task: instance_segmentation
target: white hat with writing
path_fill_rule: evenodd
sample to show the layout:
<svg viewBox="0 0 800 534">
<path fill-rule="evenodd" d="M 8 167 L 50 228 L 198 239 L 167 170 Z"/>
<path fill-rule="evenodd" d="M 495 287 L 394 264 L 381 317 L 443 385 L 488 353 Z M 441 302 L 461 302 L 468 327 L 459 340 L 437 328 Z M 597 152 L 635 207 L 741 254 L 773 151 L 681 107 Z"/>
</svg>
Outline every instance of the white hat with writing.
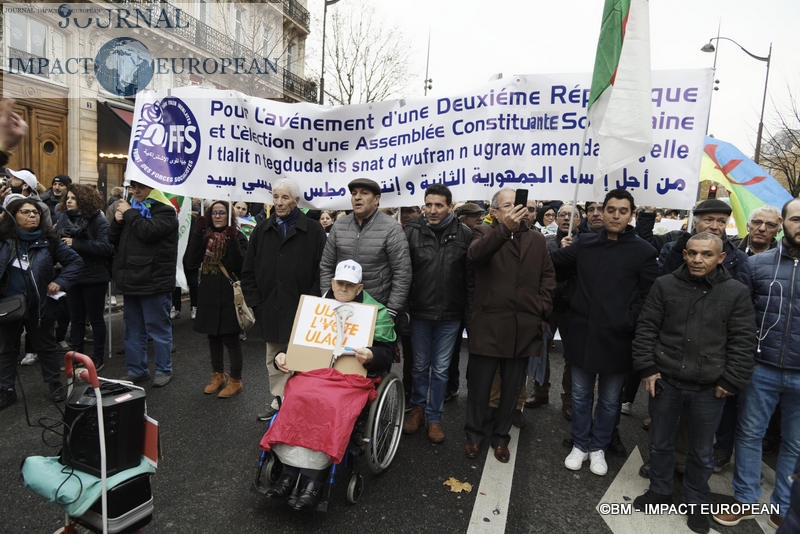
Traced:
<svg viewBox="0 0 800 534">
<path fill-rule="evenodd" d="M 334 279 L 338 281 L 345 281 L 357 284 L 361 283 L 362 277 L 362 268 L 360 264 L 352 260 L 346 260 L 339 263 L 336 268 Z"/>
</svg>

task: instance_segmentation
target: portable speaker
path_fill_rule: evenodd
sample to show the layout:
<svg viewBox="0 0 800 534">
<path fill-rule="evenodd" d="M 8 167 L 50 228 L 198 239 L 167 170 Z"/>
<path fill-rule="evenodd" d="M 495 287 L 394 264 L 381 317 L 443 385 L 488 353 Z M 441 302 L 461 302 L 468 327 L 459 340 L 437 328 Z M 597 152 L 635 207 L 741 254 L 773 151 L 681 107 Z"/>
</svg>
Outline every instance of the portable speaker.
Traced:
<svg viewBox="0 0 800 534">
<path fill-rule="evenodd" d="M 108 476 L 139 465 L 143 450 L 145 419 L 145 391 L 120 384 L 104 382 L 100 388 L 102 403 Z M 64 417 L 65 427 L 62 452 L 60 460 L 63 465 L 100 477 L 100 450 L 95 391 L 90 385 L 81 385 L 74 388 L 66 404 Z"/>
</svg>

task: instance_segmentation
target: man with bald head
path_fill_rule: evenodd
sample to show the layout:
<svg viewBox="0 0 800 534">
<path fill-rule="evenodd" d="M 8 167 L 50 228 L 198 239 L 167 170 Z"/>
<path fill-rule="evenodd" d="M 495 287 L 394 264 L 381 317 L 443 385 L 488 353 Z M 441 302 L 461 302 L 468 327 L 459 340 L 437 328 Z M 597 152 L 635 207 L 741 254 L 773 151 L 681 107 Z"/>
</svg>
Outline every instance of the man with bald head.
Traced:
<svg viewBox="0 0 800 534">
<path fill-rule="evenodd" d="M 679 415 L 687 418 L 689 449 L 683 483 L 683 503 L 697 506 L 689 512 L 688 527 L 695 532 L 709 532 L 709 517 L 700 513 L 700 505 L 705 503 L 709 492 L 708 481 L 712 472 L 714 435 L 726 398 L 744 388 L 753 370 L 753 355 L 756 340 L 753 331 L 755 318 L 748 287 L 732 278 L 722 265 L 726 256 L 721 238 L 709 232 L 701 232 L 688 239 L 682 253 L 684 264 L 671 273 L 658 278 L 652 287 L 638 319 L 633 346 L 633 366 L 642 378 L 642 385 L 650 396 L 649 410 L 652 417 L 650 453 L 650 489 L 634 500 L 634 507 L 644 509 L 647 504 L 671 504 L 675 461 L 675 441 Z"/>
</svg>

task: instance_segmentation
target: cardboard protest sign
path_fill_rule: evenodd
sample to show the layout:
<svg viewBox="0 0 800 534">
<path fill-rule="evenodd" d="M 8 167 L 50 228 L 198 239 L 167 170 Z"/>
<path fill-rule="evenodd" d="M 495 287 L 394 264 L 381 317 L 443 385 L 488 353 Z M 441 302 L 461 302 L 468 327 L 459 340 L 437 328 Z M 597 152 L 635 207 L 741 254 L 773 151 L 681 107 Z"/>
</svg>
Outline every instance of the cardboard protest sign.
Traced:
<svg viewBox="0 0 800 534">
<path fill-rule="evenodd" d="M 308 371 L 330 366 L 333 355 L 350 348 L 362 348 L 372 345 L 378 308 L 373 305 L 350 302 L 344 303 L 331 299 L 302 295 L 297 310 L 287 351 L 286 366 L 293 371 Z M 345 374 L 359 374 L 366 377 L 366 368 L 351 355 L 339 355 L 333 367 Z"/>
</svg>

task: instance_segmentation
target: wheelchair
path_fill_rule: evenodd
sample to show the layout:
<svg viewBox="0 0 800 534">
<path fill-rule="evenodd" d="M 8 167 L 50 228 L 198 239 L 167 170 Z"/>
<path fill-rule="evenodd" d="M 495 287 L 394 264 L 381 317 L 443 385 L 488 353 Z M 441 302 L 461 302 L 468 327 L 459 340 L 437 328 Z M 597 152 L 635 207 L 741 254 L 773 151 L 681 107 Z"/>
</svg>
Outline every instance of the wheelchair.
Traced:
<svg viewBox="0 0 800 534">
<path fill-rule="evenodd" d="M 325 513 L 332 493 L 337 473 L 343 469 L 349 470 L 350 474 L 346 490 L 346 499 L 348 504 L 355 504 L 364 492 L 364 477 L 356 465 L 358 458 L 364 458 L 370 472 L 375 475 L 379 475 L 389 468 L 398 448 L 401 436 L 405 407 L 404 389 L 400 377 L 391 372 L 376 380 L 377 390 L 376 398 L 366 406 L 357 420 L 350 437 L 346 453 L 341 463 L 331 465 L 328 472 L 326 489 L 316 509 Z M 278 481 L 283 467 L 277 455 L 272 451 L 261 450 L 259 455 L 255 479 L 250 489 L 265 496 L 271 485 Z M 270 422 L 270 426 L 278 415 L 275 414 Z"/>
</svg>

